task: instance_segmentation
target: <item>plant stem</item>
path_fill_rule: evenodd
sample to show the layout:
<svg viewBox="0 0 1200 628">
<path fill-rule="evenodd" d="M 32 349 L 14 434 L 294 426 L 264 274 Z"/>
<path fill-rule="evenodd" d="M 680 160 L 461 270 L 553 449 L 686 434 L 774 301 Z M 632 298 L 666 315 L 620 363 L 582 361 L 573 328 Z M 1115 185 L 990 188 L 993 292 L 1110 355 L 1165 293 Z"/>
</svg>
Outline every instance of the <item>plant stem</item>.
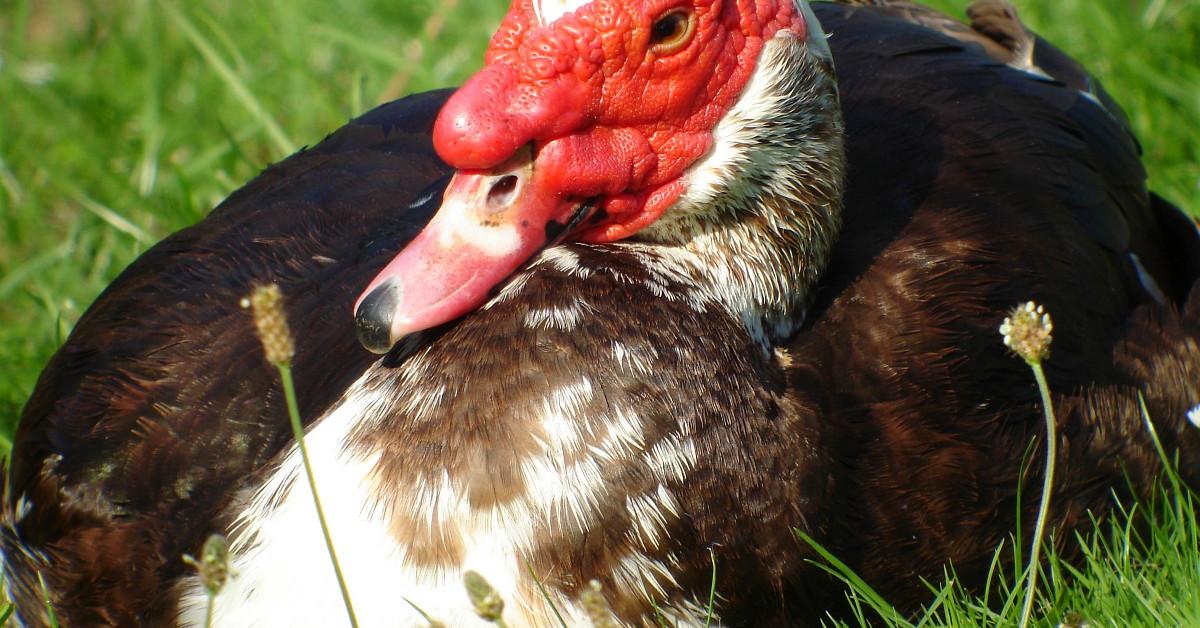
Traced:
<svg viewBox="0 0 1200 628">
<path fill-rule="evenodd" d="M 1024 628 L 1028 625 L 1036 592 L 1037 577 L 1039 572 L 1039 559 L 1051 497 L 1056 457 L 1057 442 L 1056 423 L 1048 386 L 1043 369 L 1040 362 L 1027 362 L 1034 374 L 1041 397 L 1046 427 L 1046 464 L 1043 481 L 1043 486 L 1030 553 L 1026 593 L 1019 626 Z"/>
<path fill-rule="evenodd" d="M 38 579 L 41 590 L 50 628 L 59 628 L 60 624 L 57 618 L 53 603 L 42 573 L 38 570 Z"/>
<path fill-rule="evenodd" d="M 290 366 L 285 363 L 277 363 L 285 395 L 291 427 L 300 452 L 315 508 L 328 552 L 339 586 L 350 624 L 354 628 L 358 628 L 358 624 L 344 576 L 337 558 L 332 539 L 318 493 L 314 473 L 305 443 L 303 427 L 301 423 Z"/>
<path fill-rule="evenodd" d="M 533 568 L 532 564 L 526 559 L 526 568 L 542 596 L 550 607 L 561 628 L 567 628 L 567 625 L 559 610 Z"/>
<path fill-rule="evenodd" d="M 712 574 L 710 586 L 710 592 L 706 614 L 705 628 L 709 628 L 712 624 L 713 614 L 715 602 L 715 595 L 717 580 L 717 566 L 714 549 L 710 545 L 709 549 L 712 568 Z"/>
</svg>

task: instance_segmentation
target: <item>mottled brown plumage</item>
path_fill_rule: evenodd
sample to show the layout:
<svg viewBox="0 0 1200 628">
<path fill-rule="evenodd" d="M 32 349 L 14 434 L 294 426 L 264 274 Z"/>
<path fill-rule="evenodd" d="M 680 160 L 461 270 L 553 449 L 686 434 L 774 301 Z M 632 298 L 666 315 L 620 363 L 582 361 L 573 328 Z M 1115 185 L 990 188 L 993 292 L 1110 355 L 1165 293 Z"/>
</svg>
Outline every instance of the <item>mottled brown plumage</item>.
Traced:
<svg viewBox="0 0 1200 628">
<path fill-rule="evenodd" d="M 1019 28 L 983 11 L 974 31 L 913 4 L 876 2 L 861 6 L 817 5 L 836 63 L 846 130 L 848 166 L 842 232 L 801 329 L 773 352 L 762 352 L 744 325 L 649 248 L 569 244 L 543 256 L 510 282 L 511 294 L 445 328 L 411 339 L 378 364 L 355 343 L 350 310 L 354 296 L 429 216 L 447 174 L 428 146 L 428 129 L 445 92 L 418 96 L 378 108 L 314 147 L 268 170 L 197 225 L 166 240 L 134 263 L 92 307 L 47 368 L 21 419 L 6 494 L 3 546 L 10 585 L 25 622 L 41 624 L 36 573 L 44 573 L 60 615 L 73 625 L 163 624 L 175 618 L 185 553 L 196 553 L 208 533 L 225 529 L 290 444 L 280 397 L 238 301 L 256 281 L 281 284 L 296 337 L 301 410 L 308 421 L 339 405 L 347 388 L 376 400 L 374 420 L 351 432 L 348 448 L 381 453 L 375 478 L 393 537 L 417 567 L 456 565 L 465 551 L 458 529 L 424 527 L 428 512 L 407 512 L 406 489 L 445 475 L 461 485 L 471 508 L 493 509 L 534 497 L 539 489 L 514 469 L 542 452 L 544 426 L 532 419 L 552 393 L 588 377 L 591 388 L 572 412 L 591 445 L 617 430 L 617 409 L 635 409 L 645 428 L 626 458 L 603 468 L 608 497 L 586 510 L 589 526 L 547 522 L 526 558 L 551 590 L 573 600 L 596 578 L 624 622 L 648 621 L 653 612 L 620 561 L 633 555 L 668 566 L 672 577 L 646 573 L 666 606 L 707 599 L 711 549 L 718 566 L 719 618 L 730 625 L 810 625 L 841 598 L 837 584 L 806 561 L 815 554 L 790 534 L 797 526 L 827 546 L 902 609 L 917 609 L 949 560 L 964 585 L 978 588 L 996 546 L 1012 534 L 1017 515 L 1031 528 L 1041 467 L 1019 474 L 1030 444 L 1041 440 L 1040 407 L 1027 367 L 1003 348 L 996 328 L 1011 305 L 1033 298 L 1055 316 L 1055 338 L 1048 370 L 1063 439 L 1051 520 L 1059 540 L 1124 499 L 1145 496 L 1161 466 L 1141 421 L 1138 392 L 1187 480 L 1197 482 L 1197 434 L 1185 414 L 1200 401 L 1200 256 L 1194 225 L 1146 190 L 1137 146 L 1114 106 L 1076 64 L 1038 39 L 1032 46 L 1037 73 L 1022 65 Z M 660 484 L 675 498 L 678 514 L 647 530 L 625 499 L 656 495 Z M 654 467 L 649 451 L 687 440 L 695 446 L 694 463 L 678 478 Z M 583 448 L 562 454 L 575 464 L 591 454 Z"/>
</svg>

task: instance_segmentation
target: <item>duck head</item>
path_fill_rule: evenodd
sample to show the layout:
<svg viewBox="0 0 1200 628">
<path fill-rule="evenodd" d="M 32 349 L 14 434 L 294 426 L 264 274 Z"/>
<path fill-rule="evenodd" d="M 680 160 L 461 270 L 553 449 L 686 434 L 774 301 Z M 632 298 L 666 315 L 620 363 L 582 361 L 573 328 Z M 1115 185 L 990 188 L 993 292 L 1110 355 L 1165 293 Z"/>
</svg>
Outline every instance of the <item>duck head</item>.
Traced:
<svg viewBox="0 0 1200 628">
<path fill-rule="evenodd" d="M 798 173 L 789 161 L 827 158 L 834 162 L 831 183 L 813 202 L 835 217 L 841 170 L 840 126 L 830 53 L 818 23 L 803 0 L 515 0 L 487 52 L 486 63 L 443 107 L 432 131 L 439 156 L 457 170 L 432 221 L 369 285 L 354 306 L 360 341 L 371 351 L 385 352 L 404 335 L 453 320 L 482 306 L 497 286 L 540 250 L 567 239 L 603 244 L 630 238 L 653 244 L 686 246 L 701 233 L 760 214 L 764 194 L 797 195 L 772 180 L 793 174 L 802 189 L 813 168 Z M 795 149 L 808 137 L 830 149 L 811 156 Z M 835 133 L 804 132 L 815 120 L 833 124 Z"/>
</svg>

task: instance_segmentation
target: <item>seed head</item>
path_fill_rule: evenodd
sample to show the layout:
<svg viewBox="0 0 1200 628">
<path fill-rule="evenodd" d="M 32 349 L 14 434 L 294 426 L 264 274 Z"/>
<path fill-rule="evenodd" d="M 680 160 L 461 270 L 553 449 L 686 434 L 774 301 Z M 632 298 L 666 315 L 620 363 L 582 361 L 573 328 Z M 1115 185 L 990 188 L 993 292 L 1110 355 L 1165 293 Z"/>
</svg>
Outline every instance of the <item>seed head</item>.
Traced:
<svg viewBox="0 0 1200 628">
<path fill-rule="evenodd" d="M 478 616 L 487 621 L 496 623 L 501 621 L 504 607 L 504 601 L 485 578 L 474 570 L 469 570 L 464 573 L 463 581 L 468 595 Z"/>
<path fill-rule="evenodd" d="M 294 356 L 294 343 L 288 326 L 284 308 L 282 293 L 277 284 L 269 284 L 255 287 L 248 299 L 243 299 L 241 305 L 252 309 L 255 325 L 268 362 L 276 365 L 289 364 Z"/>
<path fill-rule="evenodd" d="M 205 588 L 210 596 L 214 596 L 218 594 L 226 583 L 230 573 L 228 547 L 225 537 L 219 534 L 212 534 L 206 540 L 202 548 L 201 555 L 199 561 L 186 553 L 183 557 L 184 562 L 192 566 L 196 569 Z"/>
<path fill-rule="evenodd" d="M 1052 339 L 1051 334 L 1053 327 L 1050 317 L 1042 307 L 1031 301 L 1013 308 L 1009 316 L 1005 318 L 999 330 L 1003 337 L 1004 344 L 1029 364 L 1038 364 L 1049 357 L 1049 349 Z"/>
<path fill-rule="evenodd" d="M 580 595 L 580 603 L 594 628 L 617 628 L 618 624 L 614 619 L 611 611 L 602 593 L 601 583 L 593 578 Z"/>
<path fill-rule="evenodd" d="M 1074 611 L 1068 611 L 1060 623 L 1057 628 L 1090 628 L 1091 625 L 1088 619 L 1079 613 Z"/>
</svg>

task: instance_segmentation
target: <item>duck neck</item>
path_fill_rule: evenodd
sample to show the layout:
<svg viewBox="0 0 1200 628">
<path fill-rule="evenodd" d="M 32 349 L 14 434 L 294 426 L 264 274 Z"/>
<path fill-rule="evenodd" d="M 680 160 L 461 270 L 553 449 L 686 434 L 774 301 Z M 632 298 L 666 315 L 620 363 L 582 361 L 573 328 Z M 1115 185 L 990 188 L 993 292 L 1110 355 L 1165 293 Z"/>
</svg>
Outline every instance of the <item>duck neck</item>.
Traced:
<svg viewBox="0 0 1200 628">
<path fill-rule="evenodd" d="M 715 129 L 713 150 L 686 173 L 687 191 L 662 220 L 643 231 L 639 239 L 659 245 L 662 258 L 686 266 L 698 285 L 745 322 L 749 334 L 765 347 L 787 338 L 801 325 L 813 288 L 826 266 L 840 228 L 844 171 L 843 129 L 832 63 L 823 41 L 810 46 L 789 33 L 775 37 L 764 46 L 757 71 L 740 99 Z M 809 37 L 825 37 L 818 28 Z"/>
</svg>

